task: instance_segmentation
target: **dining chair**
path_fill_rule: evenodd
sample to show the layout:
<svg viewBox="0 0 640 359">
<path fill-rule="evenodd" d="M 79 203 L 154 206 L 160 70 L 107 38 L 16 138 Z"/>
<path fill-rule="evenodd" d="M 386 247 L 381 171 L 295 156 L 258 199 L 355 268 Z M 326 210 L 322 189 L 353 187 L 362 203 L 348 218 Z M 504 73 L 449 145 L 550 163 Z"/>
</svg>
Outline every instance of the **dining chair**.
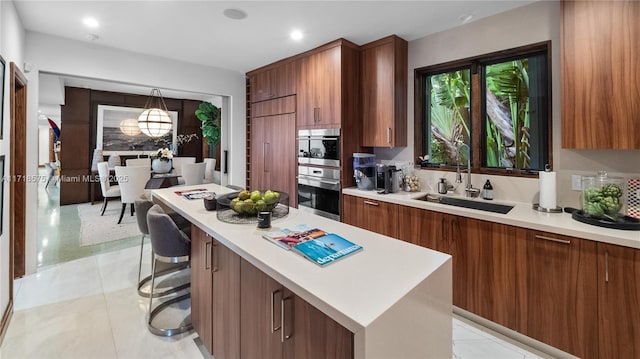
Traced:
<svg viewBox="0 0 640 359">
<path fill-rule="evenodd" d="M 182 175 L 182 164 L 189 163 L 195 163 L 197 158 L 193 157 L 173 157 L 172 159 L 172 163 L 175 175 L 180 176 Z"/>
<path fill-rule="evenodd" d="M 169 337 L 192 329 L 193 326 L 190 320 L 185 319 L 176 327 L 171 328 L 159 327 L 153 324 L 154 318 L 164 310 L 168 308 L 171 304 L 179 302 L 190 298 L 190 292 L 167 300 L 158 305 L 154 308 L 152 304 L 155 292 L 155 281 L 157 274 L 158 262 L 171 263 L 190 263 L 191 245 L 190 237 L 180 229 L 168 214 L 159 205 L 155 204 L 148 210 L 147 217 L 147 221 L 152 249 L 153 255 L 147 326 L 151 333 L 156 335 Z M 187 318 L 191 317 L 189 312 Z"/>
<path fill-rule="evenodd" d="M 145 166 L 149 169 L 151 167 L 151 163 L 150 158 L 134 158 L 130 159 L 126 159 L 125 164 L 126 162 L 126 166 Z"/>
<path fill-rule="evenodd" d="M 182 164 L 182 176 L 186 185 L 191 185 L 200 184 L 204 183 L 206 167 L 206 163 L 202 162 L 198 163 L 186 163 Z"/>
<path fill-rule="evenodd" d="M 127 204 L 129 204 L 131 209 L 131 215 L 134 216 L 134 205 L 136 198 L 145 193 L 145 186 L 150 177 L 150 168 L 146 166 L 115 166 L 115 173 L 120 189 L 122 207 L 119 219 L 117 223 L 120 224 L 122 220 Z"/>
<path fill-rule="evenodd" d="M 214 175 L 216 163 L 216 159 L 212 158 L 204 158 L 202 162 L 206 163 L 205 176 L 205 183 L 214 183 Z"/>
<path fill-rule="evenodd" d="M 121 191 L 119 185 L 110 185 L 110 172 L 109 167 L 107 162 L 99 162 L 97 165 L 98 172 L 101 189 L 103 198 L 104 198 L 102 207 L 101 208 L 101 216 L 103 215 L 106 209 L 107 205 L 109 199 L 114 198 L 119 198 L 121 195 Z"/>
<path fill-rule="evenodd" d="M 47 172 L 47 181 L 45 185 L 46 190 L 49 185 L 51 181 L 51 180 L 55 178 L 55 183 L 59 183 L 59 177 L 57 176 L 58 164 L 55 162 L 47 162 L 43 165 L 45 165 Z"/>
</svg>

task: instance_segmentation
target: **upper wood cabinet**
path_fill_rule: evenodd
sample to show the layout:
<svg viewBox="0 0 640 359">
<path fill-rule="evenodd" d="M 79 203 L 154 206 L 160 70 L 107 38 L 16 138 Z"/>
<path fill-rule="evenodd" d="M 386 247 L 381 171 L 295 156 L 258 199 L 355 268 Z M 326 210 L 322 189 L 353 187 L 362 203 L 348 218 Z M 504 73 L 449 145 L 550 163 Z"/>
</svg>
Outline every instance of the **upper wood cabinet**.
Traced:
<svg viewBox="0 0 640 359">
<path fill-rule="evenodd" d="M 357 122 L 356 118 L 358 107 L 358 86 L 359 76 L 357 71 L 358 47 L 345 40 L 341 39 L 311 51 L 298 59 L 299 69 L 297 88 L 297 112 L 298 128 L 340 128 L 345 125 L 344 121 L 352 121 Z"/>
<path fill-rule="evenodd" d="M 362 46 L 361 57 L 361 80 L 363 132 L 363 145 L 375 147 L 398 147 L 407 145 L 407 79 L 408 75 L 407 64 L 407 41 L 393 35 Z"/>
<path fill-rule="evenodd" d="M 250 103 L 273 99 L 294 94 L 296 93 L 296 72 L 297 70 L 295 61 L 287 61 L 283 63 L 279 62 L 264 68 L 258 69 L 248 73 L 250 84 L 251 82 Z"/>
<path fill-rule="evenodd" d="M 580 149 L 640 149 L 640 136 L 638 136 L 638 123 L 640 119 L 640 98 L 637 93 L 640 88 L 640 34 L 640 2 L 632 0 L 619 1 L 562 1 L 562 147 Z"/>
</svg>

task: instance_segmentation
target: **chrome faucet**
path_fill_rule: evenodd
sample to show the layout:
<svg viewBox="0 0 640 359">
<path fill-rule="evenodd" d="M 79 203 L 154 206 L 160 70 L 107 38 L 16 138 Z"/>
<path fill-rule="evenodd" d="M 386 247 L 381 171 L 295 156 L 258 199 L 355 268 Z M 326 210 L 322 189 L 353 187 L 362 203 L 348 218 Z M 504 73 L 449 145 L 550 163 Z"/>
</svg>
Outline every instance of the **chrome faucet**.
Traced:
<svg viewBox="0 0 640 359">
<path fill-rule="evenodd" d="M 476 197 L 480 194 L 480 190 L 473 187 L 471 183 L 471 172 L 470 149 L 468 145 L 464 143 L 459 143 L 461 144 L 457 147 L 456 154 L 456 183 L 462 183 L 462 177 L 460 165 L 460 151 L 462 147 L 466 147 L 468 149 L 467 164 L 467 169 L 466 167 L 467 172 L 465 190 L 467 197 Z"/>
</svg>

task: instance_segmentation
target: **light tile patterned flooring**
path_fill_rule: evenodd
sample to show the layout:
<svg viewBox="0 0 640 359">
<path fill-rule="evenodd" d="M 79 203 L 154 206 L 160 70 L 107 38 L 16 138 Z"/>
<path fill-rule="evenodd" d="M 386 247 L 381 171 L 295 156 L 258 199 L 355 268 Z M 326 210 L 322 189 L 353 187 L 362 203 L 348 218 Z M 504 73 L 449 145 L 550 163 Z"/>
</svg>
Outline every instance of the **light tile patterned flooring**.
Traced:
<svg viewBox="0 0 640 359">
<path fill-rule="evenodd" d="M 147 329 L 145 318 L 149 300 L 138 296 L 136 286 L 139 252 L 139 247 L 131 242 L 124 249 L 102 248 L 97 253 L 72 251 L 73 255 L 81 258 L 40 267 L 37 273 L 15 281 L 14 288 L 14 314 L 0 350 L 0 358 L 204 358 L 195 340 L 197 336 L 194 332 L 171 338 L 163 338 L 152 335 Z M 508 339 L 494 335 L 488 330 L 464 319 L 453 317 L 453 351 L 455 359 L 536 358 L 549 357 Z M 55 211 L 55 203 L 40 207 L 39 223 L 40 229 L 47 222 L 52 223 L 56 215 L 61 222 L 60 211 Z M 171 309 L 169 317 L 180 318 L 188 314 L 188 307 L 183 303 Z M 149 272 L 150 262 L 150 245 L 146 244 L 143 259 L 143 275 Z"/>
</svg>

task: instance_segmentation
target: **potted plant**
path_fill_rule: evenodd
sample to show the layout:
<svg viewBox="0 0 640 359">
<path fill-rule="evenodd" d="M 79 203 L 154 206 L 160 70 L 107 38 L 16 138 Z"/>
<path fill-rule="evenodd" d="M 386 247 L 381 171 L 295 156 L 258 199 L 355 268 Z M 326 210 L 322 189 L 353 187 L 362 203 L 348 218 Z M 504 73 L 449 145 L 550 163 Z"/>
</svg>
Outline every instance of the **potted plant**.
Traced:
<svg viewBox="0 0 640 359">
<path fill-rule="evenodd" d="M 202 102 L 195 112 L 196 117 L 202 122 L 201 127 L 203 137 L 205 137 L 209 146 L 209 154 L 212 158 L 213 156 L 215 148 L 220 139 L 220 109 L 211 103 L 209 102 Z"/>
</svg>

